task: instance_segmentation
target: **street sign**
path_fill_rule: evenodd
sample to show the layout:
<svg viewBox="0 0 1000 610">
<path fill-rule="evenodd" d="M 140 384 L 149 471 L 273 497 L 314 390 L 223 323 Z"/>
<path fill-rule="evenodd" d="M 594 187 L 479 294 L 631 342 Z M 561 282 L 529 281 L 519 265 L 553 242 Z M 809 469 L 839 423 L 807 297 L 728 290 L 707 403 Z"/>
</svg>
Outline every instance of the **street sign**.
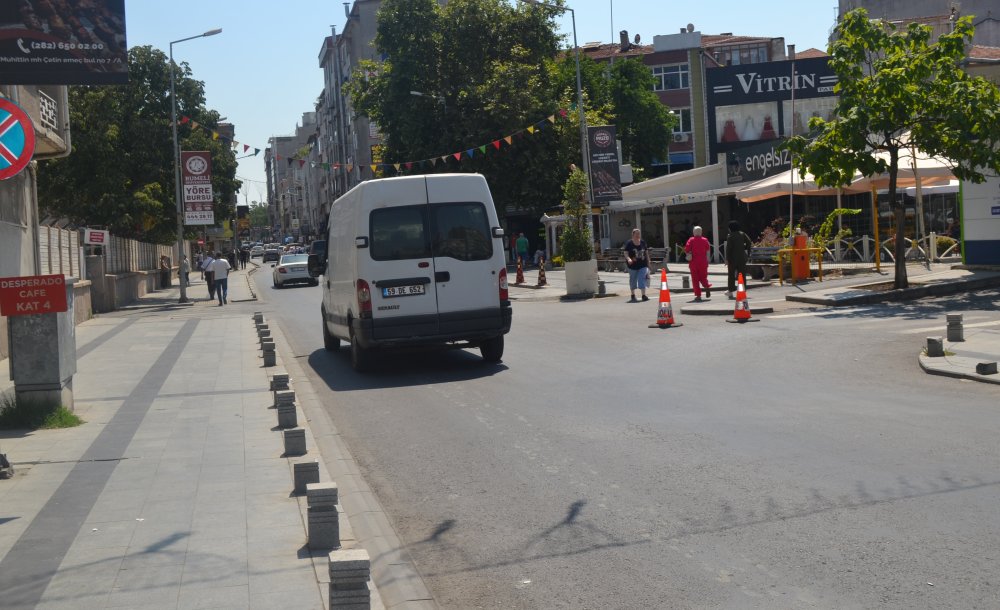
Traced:
<svg viewBox="0 0 1000 610">
<path fill-rule="evenodd" d="M 15 277 L 0 278 L 0 315 L 8 316 L 63 312 L 68 311 L 68 305 L 64 274 L 54 275 Z"/>
<path fill-rule="evenodd" d="M 84 236 L 84 244 L 91 245 L 103 245 L 109 242 L 109 231 L 90 229 L 85 229 Z"/>
<path fill-rule="evenodd" d="M 30 118 L 16 103 L 4 98 L 0 98 L 0 180 L 6 180 L 20 173 L 32 159 L 35 145 L 35 132 Z"/>
<path fill-rule="evenodd" d="M 190 225 L 215 225 L 213 206 L 214 196 L 211 180 L 211 153 L 207 151 L 182 151 L 181 156 L 183 198 L 185 213 L 184 223 Z"/>
</svg>

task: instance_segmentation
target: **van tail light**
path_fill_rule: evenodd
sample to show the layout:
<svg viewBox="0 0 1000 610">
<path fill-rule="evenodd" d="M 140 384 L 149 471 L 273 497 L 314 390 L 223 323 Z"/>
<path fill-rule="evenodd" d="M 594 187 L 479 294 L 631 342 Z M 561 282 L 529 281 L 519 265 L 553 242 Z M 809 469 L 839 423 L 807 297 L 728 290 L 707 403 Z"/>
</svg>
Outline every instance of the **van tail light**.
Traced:
<svg viewBox="0 0 1000 610">
<path fill-rule="evenodd" d="M 499 273 L 499 298 L 501 302 L 509 300 L 508 277 L 506 268 L 502 268 Z"/>
<path fill-rule="evenodd" d="M 372 314 L 372 302 L 370 289 L 368 284 L 366 281 L 359 279 L 356 283 L 356 290 L 359 312 L 359 316 L 363 318 L 371 318 Z"/>
</svg>

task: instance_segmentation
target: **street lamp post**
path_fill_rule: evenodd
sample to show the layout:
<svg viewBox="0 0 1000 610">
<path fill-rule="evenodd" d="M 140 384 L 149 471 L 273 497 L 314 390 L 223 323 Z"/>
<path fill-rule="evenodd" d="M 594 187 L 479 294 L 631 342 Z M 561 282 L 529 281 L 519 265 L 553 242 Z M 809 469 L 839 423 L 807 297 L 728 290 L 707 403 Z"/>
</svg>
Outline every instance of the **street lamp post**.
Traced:
<svg viewBox="0 0 1000 610">
<path fill-rule="evenodd" d="M 563 11 L 569 11 L 571 15 L 573 34 L 573 44 L 575 53 L 576 85 L 577 102 L 579 115 L 582 159 L 582 167 L 587 179 L 587 195 L 589 201 L 592 197 L 590 181 L 590 169 L 586 120 L 585 115 L 582 94 L 582 84 L 580 62 L 580 56 L 575 23 L 575 12 L 572 8 L 548 3 L 537 0 L 523 0 L 530 4 L 547 7 Z M 591 215 L 588 213 L 588 225 L 591 224 Z"/>
<path fill-rule="evenodd" d="M 172 53 L 173 45 L 198 38 L 216 35 L 222 32 L 221 28 L 208 31 L 201 34 L 169 42 L 170 78 L 170 89 L 172 118 L 173 156 L 175 179 L 175 199 L 177 222 L 178 267 L 181 263 L 181 259 L 184 255 L 184 237 L 183 233 L 184 219 L 181 195 L 180 164 L 180 153 L 178 140 L 177 117 L 177 108 L 175 88 L 175 66 Z M 179 303 L 188 303 L 187 293 L 184 279 L 180 278 L 180 292 Z"/>
</svg>

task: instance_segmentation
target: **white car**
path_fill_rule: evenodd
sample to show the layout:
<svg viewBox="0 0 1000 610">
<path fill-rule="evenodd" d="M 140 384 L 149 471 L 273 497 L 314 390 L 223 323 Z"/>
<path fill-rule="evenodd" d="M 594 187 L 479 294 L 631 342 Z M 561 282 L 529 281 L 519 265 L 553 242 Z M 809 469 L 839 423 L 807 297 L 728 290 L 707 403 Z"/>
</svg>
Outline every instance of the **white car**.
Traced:
<svg viewBox="0 0 1000 610">
<path fill-rule="evenodd" d="M 251 258 L 255 257 L 259 257 L 263 255 L 264 251 L 263 246 L 255 245 L 250 250 L 250 256 Z"/>
<path fill-rule="evenodd" d="M 275 288 L 282 288 L 287 285 L 293 283 L 306 283 L 315 287 L 319 283 L 318 279 L 311 277 L 307 267 L 308 255 L 304 254 L 286 254 L 281 256 L 278 262 L 273 268 L 273 284 Z"/>
</svg>

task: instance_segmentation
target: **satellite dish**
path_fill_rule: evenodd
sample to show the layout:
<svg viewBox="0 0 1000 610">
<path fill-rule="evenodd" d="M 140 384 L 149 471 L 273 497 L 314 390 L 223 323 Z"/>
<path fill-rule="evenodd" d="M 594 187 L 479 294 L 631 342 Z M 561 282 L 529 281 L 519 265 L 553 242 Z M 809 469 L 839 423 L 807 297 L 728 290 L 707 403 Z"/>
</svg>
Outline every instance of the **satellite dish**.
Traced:
<svg viewBox="0 0 1000 610">
<path fill-rule="evenodd" d="M 688 23 L 686 27 L 686 28 L 689 33 L 693 32 L 695 28 L 693 24 L 692 23 Z"/>
<path fill-rule="evenodd" d="M 640 36 L 637 32 L 634 37 L 634 44 L 638 45 L 640 42 Z"/>
</svg>

